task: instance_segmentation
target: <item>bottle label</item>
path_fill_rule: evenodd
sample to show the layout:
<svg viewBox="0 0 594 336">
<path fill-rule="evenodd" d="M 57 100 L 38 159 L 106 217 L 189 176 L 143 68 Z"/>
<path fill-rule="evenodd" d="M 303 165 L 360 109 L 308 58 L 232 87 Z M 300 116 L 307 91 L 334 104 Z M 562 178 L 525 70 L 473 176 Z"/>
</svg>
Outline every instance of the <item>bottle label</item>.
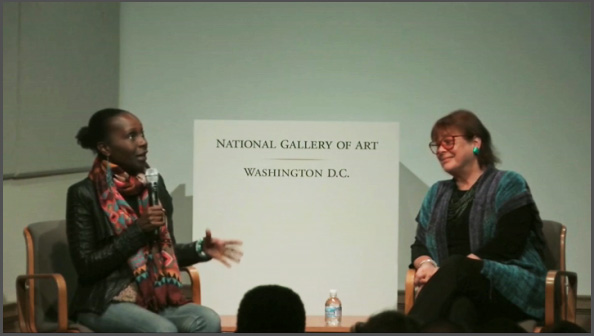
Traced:
<svg viewBox="0 0 594 336">
<path fill-rule="evenodd" d="M 330 306 L 326 307 L 325 308 L 325 317 L 329 319 L 336 318 L 340 318 L 342 314 L 341 313 L 341 307 L 337 307 Z"/>
</svg>

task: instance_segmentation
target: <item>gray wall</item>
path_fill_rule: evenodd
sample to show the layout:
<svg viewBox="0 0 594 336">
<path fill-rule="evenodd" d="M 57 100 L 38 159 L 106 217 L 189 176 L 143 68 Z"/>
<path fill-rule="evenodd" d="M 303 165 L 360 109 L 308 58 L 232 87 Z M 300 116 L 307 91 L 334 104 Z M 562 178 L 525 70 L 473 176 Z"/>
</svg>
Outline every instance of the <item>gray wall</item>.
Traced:
<svg viewBox="0 0 594 336">
<path fill-rule="evenodd" d="M 33 174 L 71 171 L 88 165 L 87 158 L 72 139 L 82 124 L 88 121 L 88 111 L 118 104 L 119 88 L 119 3 L 60 3 L 11 2 L 3 4 L 3 91 L 4 95 L 3 104 L 4 129 L 3 136 L 3 177 L 22 177 Z"/>
<path fill-rule="evenodd" d="M 25 251 L 23 229 L 29 223 L 43 220 L 65 218 L 65 193 L 67 186 L 82 178 L 81 174 L 26 179 L 32 175 L 43 175 L 87 170 L 92 157 L 77 145 L 74 137 L 80 127 L 88 122 L 89 112 L 118 104 L 119 88 L 119 3 L 57 3 L 9 2 L 3 4 L 3 212 L 3 290 L 6 301 L 14 301 L 16 297 L 14 284 L 17 275 L 25 272 Z M 21 180 L 7 180 L 7 178 L 24 178 Z"/>
<path fill-rule="evenodd" d="M 589 295 L 591 278 L 590 179 L 590 4 L 549 3 L 121 3 L 120 106 L 137 114 L 143 122 L 150 144 L 150 163 L 161 171 L 174 198 L 177 239 L 189 241 L 192 233 L 192 131 L 193 119 L 328 120 L 395 121 L 401 124 L 399 251 L 400 271 L 407 266 L 418 207 L 429 185 L 446 177 L 427 147 L 430 127 L 437 118 L 461 106 L 475 111 L 490 130 L 504 163 L 499 167 L 518 171 L 528 180 L 543 218 L 558 220 L 568 225 L 568 268 L 579 272 L 579 295 Z M 14 278 L 24 270 L 24 243 L 21 232 L 26 224 L 40 219 L 64 217 L 65 189 L 85 174 L 4 182 L 3 289 L 7 301 L 14 301 Z M 85 122 L 94 110 L 85 112 Z M 402 270 L 399 288 L 404 285 Z M 36 211 L 18 211 L 33 207 Z"/>
</svg>

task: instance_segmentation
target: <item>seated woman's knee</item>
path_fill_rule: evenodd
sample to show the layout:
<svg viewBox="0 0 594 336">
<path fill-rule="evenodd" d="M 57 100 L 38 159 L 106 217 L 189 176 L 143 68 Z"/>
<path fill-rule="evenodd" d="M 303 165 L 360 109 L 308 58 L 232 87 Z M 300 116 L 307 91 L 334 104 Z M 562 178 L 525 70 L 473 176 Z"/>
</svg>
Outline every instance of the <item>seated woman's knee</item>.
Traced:
<svg viewBox="0 0 594 336">
<path fill-rule="evenodd" d="M 446 268 L 458 268 L 460 267 L 465 263 L 468 258 L 462 255 L 455 255 L 448 257 L 440 266 L 441 269 Z"/>
<path fill-rule="evenodd" d="M 153 323 L 150 328 L 152 330 L 147 330 L 142 332 L 148 332 L 167 333 L 177 333 L 178 329 L 174 324 L 169 321 L 163 319 L 159 319 L 157 323 Z"/>
<path fill-rule="evenodd" d="M 200 313 L 196 315 L 192 322 L 191 321 L 192 325 L 190 329 L 196 332 L 221 332 L 221 320 L 219 315 L 213 310 L 207 307 L 201 306 Z"/>
</svg>

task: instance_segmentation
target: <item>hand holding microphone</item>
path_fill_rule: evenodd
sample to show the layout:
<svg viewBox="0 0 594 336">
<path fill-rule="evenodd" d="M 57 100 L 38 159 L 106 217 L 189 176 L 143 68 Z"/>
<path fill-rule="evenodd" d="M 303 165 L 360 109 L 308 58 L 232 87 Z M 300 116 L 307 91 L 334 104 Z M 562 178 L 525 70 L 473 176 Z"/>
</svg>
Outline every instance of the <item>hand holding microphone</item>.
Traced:
<svg viewBox="0 0 594 336">
<path fill-rule="evenodd" d="M 165 224 L 165 209 L 159 204 L 158 189 L 158 171 L 154 168 L 148 168 L 145 174 L 148 184 L 148 192 L 149 204 L 148 211 L 139 218 L 138 223 L 142 230 L 146 232 L 150 232 L 154 230 L 154 233 L 158 236 L 159 228 Z"/>
<path fill-rule="evenodd" d="M 137 221 L 138 224 L 143 231 L 147 232 L 151 232 L 158 233 L 159 228 L 165 224 L 165 218 L 164 209 L 159 204 L 155 206 L 150 206 L 147 212 L 142 215 Z"/>
</svg>

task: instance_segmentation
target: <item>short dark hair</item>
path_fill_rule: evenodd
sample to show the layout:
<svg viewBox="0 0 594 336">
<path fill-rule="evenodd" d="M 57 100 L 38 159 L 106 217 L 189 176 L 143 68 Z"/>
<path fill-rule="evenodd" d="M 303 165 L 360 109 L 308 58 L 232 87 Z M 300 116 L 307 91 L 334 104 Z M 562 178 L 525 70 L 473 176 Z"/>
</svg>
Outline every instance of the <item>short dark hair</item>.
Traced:
<svg viewBox="0 0 594 336">
<path fill-rule="evenodd" d="M 481 333 L 526 333 L 527 331 L 523 328 L 516 322 L 512 319 L 503 317 L 497 317 L 487 321 L 483 323 L 477 328 L 476 332 Z"/>
<path fill-rule="evenodd" d="M 289 288 L 277 285 L 260 285 L 246 292 L 240 303 L 237 315 L 237 327 L 236 332 L 305 332 L 306 316 L 304 305 L 299 295 Z"/>
<path fill-rule="evenodd" d="M 82 148 L 91 150 L 95 153 L 97 153 L 97 144 L 100 142 L 105 140 L 107 136 L 108 123 L 112 118 L 124 113 L 130 113 L 128 111 L 116 108 L 105 108 L 94 113 L 91 117 L 87 126 L 81 127 L 76 136 L 77 142 Z"/>
<path fill-rule="evenodd" d="M 373 315 L 365 322 L 358 322 L 351 330 L 358 333 L 415 333 L 420 331 L 420 325 L 410 317 L 405 315 L 402 313 L 395 310 L 387 310 L 374 315 Z"/>
<path fill-rule="evenodd" d="M 469 141 L 476 137 L 480 138 L 482 142 L 479 154 L 477 155 L 479 166 L 482 168 L 487 166 L 494 165 L 501 162 L 495 153 L 494 147 L 493 147 L 490 133 L 476 115 L 470 111 L 461 109 L 450 113 L 436 121 L 431 131 L 431 137 L 432 141 L 436 141 L 440 132 L 448 129 L 449 128 L 458 128 L 463 134 L 465 139 Z"/>
<path fill-rule="evenodd" d="M 420 333 L 455 333 L 470 332 L 465 329 L 460 325 L 449 320 L 444 318 L 439 318 L 426 324 L 421 327 Z"/>
</svg>

